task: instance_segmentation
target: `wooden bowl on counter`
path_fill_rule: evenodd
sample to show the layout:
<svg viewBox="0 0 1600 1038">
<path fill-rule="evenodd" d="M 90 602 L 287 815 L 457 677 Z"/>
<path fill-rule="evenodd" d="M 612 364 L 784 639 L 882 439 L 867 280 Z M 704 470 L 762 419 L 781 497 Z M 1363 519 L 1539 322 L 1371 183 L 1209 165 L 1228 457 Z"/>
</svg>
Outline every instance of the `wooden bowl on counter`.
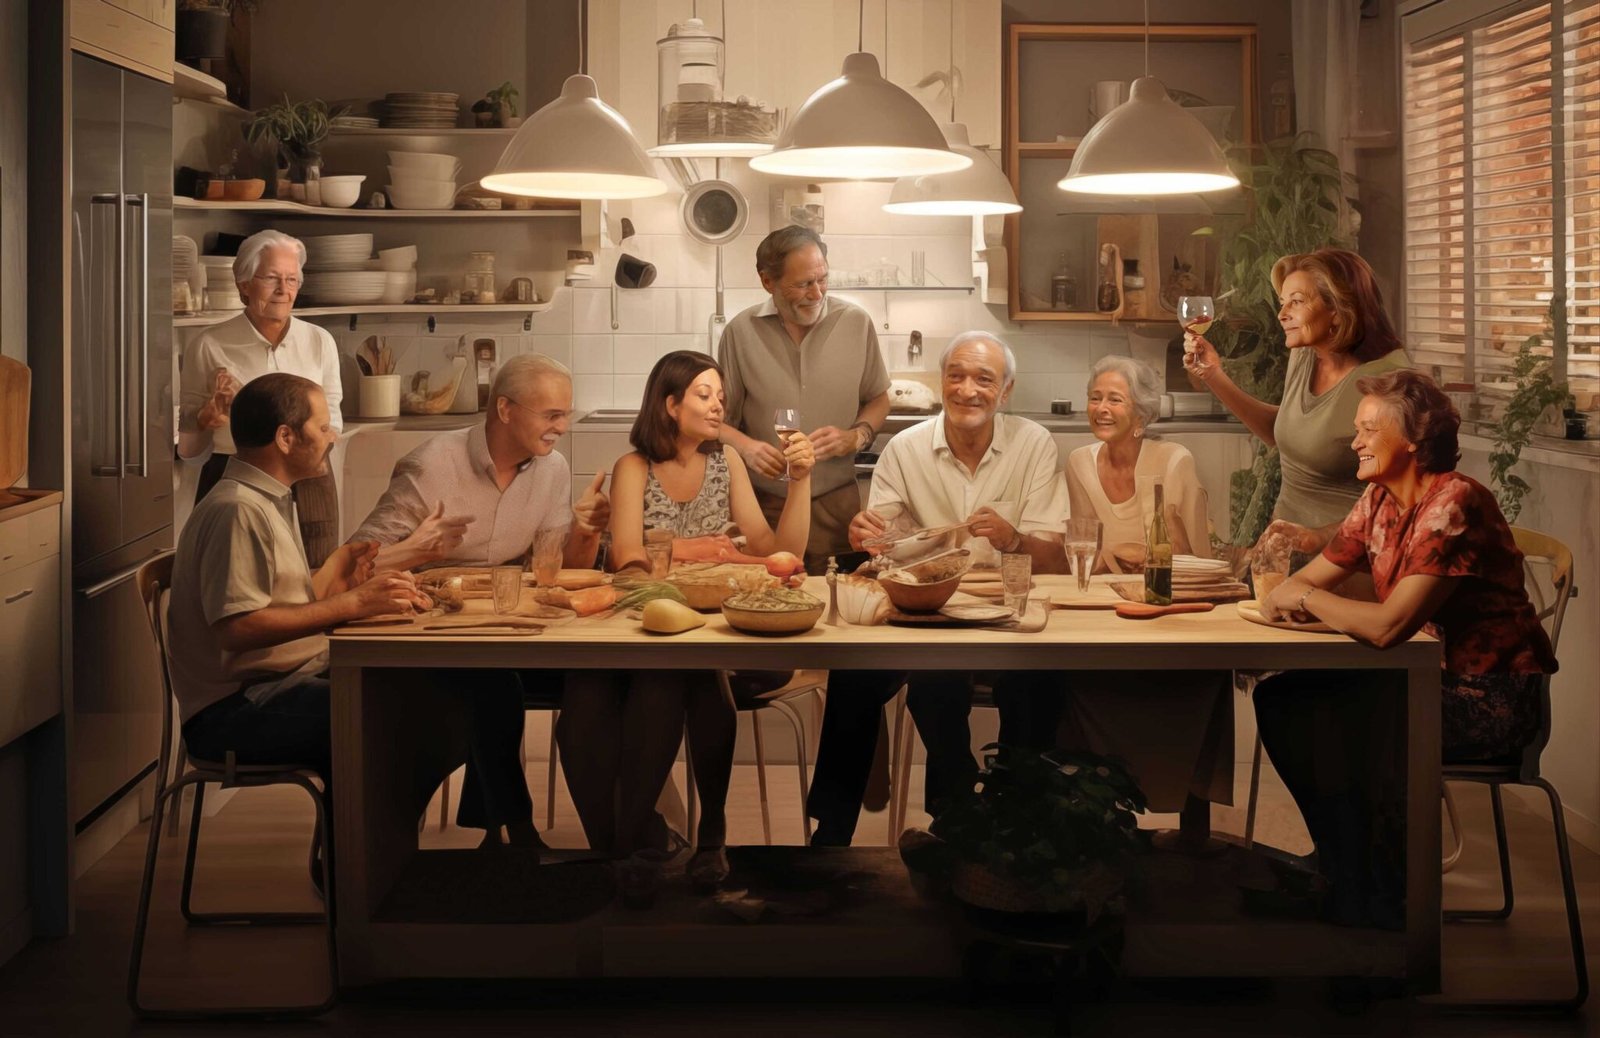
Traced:
<svg viewBox="0 0 1600 1038">
<path fill-rule="evenodd" d="M 822 616 L 825 604 L 808 593 L 786 591 L 748 592 L 729 596 L 721 605 L 721 611 L 729 626 L 744 633 L 763 635 L 783 635 L 801 633 L 811 629 Z M 775 594 L 782 595 L 792 600 L 780 607 L 752 608 L 740 603 Z"/>
<path fill-rule="evenodd" d="M 880 576 L 879 583 L 895 608 L 903 612 L 935 612 L 942 608 L 958 589 L 962 578 L 960 573 L 946 579 L 928 583 L 915 583 L 896 578 L 893 574 L 905 571 L 893 571 Z"/>
</svg>

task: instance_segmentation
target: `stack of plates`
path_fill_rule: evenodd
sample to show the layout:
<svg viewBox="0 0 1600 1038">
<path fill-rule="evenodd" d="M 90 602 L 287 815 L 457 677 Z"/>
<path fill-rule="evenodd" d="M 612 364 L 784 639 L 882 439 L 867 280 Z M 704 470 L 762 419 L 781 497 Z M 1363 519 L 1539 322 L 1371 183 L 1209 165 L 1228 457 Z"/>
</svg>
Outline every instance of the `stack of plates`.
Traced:
<svg viewBox="0 0 1600 1038">
<path fill-rule="evenodd" d="M 374 236 L 370 233 L 349 234 L 309 237 L 302 239 L 307 251 L 306 272 L 339 271 L 359 271 L 367 269 L 367 264 L 372 255 Z"/>
<path fill-rule="evenodd" d="M 1233 576 L 1227 560 L 1205 559 L 1189 555 L 1175 555 L 1173 559 L 1173 582 L 1175 586 L 1207 586 L 1220 583 L 1228 583 L 1233 581 Z"/>
<path fill-rule="evenodd" d="M 337 129 L 379 129 L 380 123 L 376 117 L 353 115 L 341 115 L 330 120 L 330 127 Z"/>
<path fill-rule="evenodd" d="M 194 240 L 182 235 L 174 235 L 173 240 L 172 267 L 172 279 L 175 286 L 180 283 L 187 283 L 191 310 L 203 309 L 203 292 L 205 281 L 199 262 L 199 250 Z"/>
<path fill-rule="evenodd" d="M 317 303 L 325 305 L 362 305 L 380 302 L 384 296 L 389 274 L 383 271 L 322 271 L 308 278 L 307 285 Z"/>
<path fill-rule="evenodd" d="M 244 309 L 244 305 L 233 279 L 234 256 L 223 256 L 203 255 L 198 258 L 199 267 L 203 272 L 206 291 L 205 309 L 211 311 L 236 311 Z"/>
<path fill-rule="evenodd" d="M 455 127 L 458 119 L 458 94 L 445 92 L 392 92 L 387 94 L 384 103 L 385 118 L 383 122 L 384 127 L 434 129 Z"/>
</svg>

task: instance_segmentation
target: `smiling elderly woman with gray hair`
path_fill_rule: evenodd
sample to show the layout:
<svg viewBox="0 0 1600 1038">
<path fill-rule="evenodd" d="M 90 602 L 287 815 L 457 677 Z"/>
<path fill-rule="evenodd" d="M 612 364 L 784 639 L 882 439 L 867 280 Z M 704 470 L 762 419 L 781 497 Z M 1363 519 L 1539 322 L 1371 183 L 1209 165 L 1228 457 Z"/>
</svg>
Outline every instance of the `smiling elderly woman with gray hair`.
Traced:
<svg viewBox="0 0 1600 1038">
<path fill-rule="evenodd" d="M 1182 445 L 1150 437 L 1149 428 L 1158 415 L 1162 381 L 1151 365 L 1120 355 L 1107 355 L 1095 363 L 1089 375 L 1086 414 L 1097 442 L 1074 450 L 1066 463 L 1066 478 L 1072 516 L 1098 518 L 1102 525 L 1102 566 L 1143 559 L 1145 534 L 1154 510 L 1154 486 L 1159 481 L 1163 487 L 1166 517 L 1176 553 L 1210 557 L 1206 491 L 1199 481 L 1193 457 Z"/>
</svg>

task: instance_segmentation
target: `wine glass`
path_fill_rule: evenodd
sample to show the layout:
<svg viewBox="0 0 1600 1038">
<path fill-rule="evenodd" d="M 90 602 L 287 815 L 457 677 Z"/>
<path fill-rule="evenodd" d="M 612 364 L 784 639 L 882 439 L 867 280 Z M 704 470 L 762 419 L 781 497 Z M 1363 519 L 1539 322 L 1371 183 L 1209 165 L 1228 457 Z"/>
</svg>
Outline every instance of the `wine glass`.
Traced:
<svg viewBox="0 0 1600 1038">
<path fill-rule="evenodd" d="M 786 447 L 790 437 L 800 431 L 800 414 L 797 408 L 777 408 L 774 415 L 774 425 L 778 438 L 780 446 Z M 786 460 L 783 474 L 779 477 L 780 481 L 791 481 L 789 466 Z"/>
<path fill-rule="evenodd" d="M 1089 579 L 1100 551 L 1102 531 L 1100 522 L 1096 518 L 1075 516 L 1066 521 L 1066 536 L 1067 550 L 1077 582 L 1077 588 L 1080 593 L 1088 593 L 1090 586 Z"/>
<path fill-rule="evenodd" d="M 1197 335 L 1203 335 L 1210 329 L 1215 317 L 1215 308 L 1213 298 L 1209 296 L 1180 296 L 1177 310 L 1180 327 L 1185 331 Z"/>
</svg>

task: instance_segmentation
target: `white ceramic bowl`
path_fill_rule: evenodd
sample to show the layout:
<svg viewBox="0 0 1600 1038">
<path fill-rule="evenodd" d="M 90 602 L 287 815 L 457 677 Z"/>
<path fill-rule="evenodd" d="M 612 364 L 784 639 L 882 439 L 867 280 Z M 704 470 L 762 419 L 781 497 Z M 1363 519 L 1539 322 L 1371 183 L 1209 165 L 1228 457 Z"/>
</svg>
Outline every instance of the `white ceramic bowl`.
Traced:
<svg viewBox="0 0 1600 1038">
<path fill-rule="evenodd" d="M 326 207 L 346 208 L 352 206 L 359 199 L 361 185 L 367 177 L 363 175 L 322 176 L 319 181 L 322 203 Z"/>
<path fill-rule="evenodd" d="M 380 268 L 386 271 L 398 271 L 413 270 L 418 258 L 418 250 L 414 244 L 377 251 Z"/>
<path fill-rule="evenodd" d="M 454 179 L 459 172 L 461 165 L 460 160 L 452 154 L 398 151 L 390 151 L 388 154 L 391 179 L 396 169 L 404 170 L 413 176 L 434 180 Z"/>
<path fill-rule="evenodd" d="M 385 271 L 385 289 L 380 302 L 390 305 L 404 304 L 415 292 L 417 276 L 415 270 L 410 269 L 402 271 Z"/>
<path fill-rule="evenodd" d="M 385 186 L 389 199 L 396 209 L 449 209 L 453 207 L 456 193 L 456 184 L 452 181 L 420 181 L 409 184 Z"/>
</svg>

